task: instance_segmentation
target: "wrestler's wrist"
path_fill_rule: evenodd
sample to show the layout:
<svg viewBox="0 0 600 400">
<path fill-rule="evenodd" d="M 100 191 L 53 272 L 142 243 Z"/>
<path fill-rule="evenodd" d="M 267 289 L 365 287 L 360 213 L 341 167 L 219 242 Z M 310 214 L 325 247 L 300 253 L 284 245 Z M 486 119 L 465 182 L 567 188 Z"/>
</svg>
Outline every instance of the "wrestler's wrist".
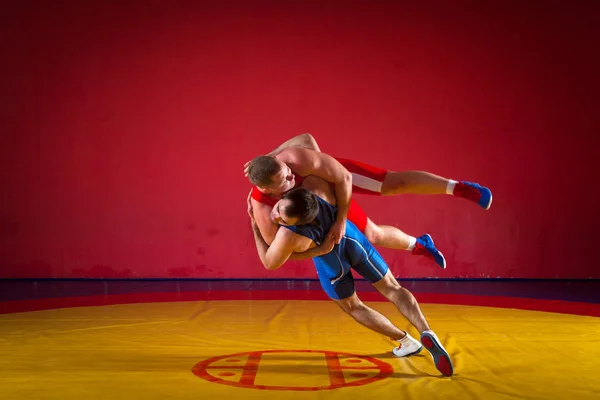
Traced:
<svg viewBox="0 0 600 400">
<path fill-rule="evenodd" d="M 341 223 L 345 223 L 345 222 L 347 218 L 343 216 L 339 216 L 339 214 L 336 219 L 336 222 Z"/>
</svg>

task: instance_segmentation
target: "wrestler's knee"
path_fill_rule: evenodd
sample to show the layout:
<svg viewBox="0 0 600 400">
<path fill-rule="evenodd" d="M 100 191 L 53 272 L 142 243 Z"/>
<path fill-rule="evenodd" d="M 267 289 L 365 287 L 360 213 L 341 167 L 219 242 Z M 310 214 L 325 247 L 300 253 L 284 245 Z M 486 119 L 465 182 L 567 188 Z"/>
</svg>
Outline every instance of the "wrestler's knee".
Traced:
<svg viewBox="0 0 600 400">
<path fill-rule="evenodd" d="M 351 315 L 358 310 L 364 305 L 355 293 L 346 299 L 336 300 L 336 302 L 341 309 L 345 312 Z"/>
<path fill-rule="evenodd" d="M 398 194 L 407 192 L 409 188 L 409 183 L 406 178 L 405 174 L 393 171 L 388 171 L 382 185 L 381 194 L 385 196 L 390 195 Z"/>
<path fill-rule="evenodd" d="M 369 219 L 368 218 L 364 233 L 365 236 L 369 242 L 375 245 L 380 244 L 383 242 L 384 235 L 383 230 Z"/>
<path fill-rule="evenodd" d="M 389 269 L 386 275 L 382 279 L 372 285 L 383 295 L 389 299 L 392 297 L 405 290 L 398 282 L 394 277 Z"/>
</svg>

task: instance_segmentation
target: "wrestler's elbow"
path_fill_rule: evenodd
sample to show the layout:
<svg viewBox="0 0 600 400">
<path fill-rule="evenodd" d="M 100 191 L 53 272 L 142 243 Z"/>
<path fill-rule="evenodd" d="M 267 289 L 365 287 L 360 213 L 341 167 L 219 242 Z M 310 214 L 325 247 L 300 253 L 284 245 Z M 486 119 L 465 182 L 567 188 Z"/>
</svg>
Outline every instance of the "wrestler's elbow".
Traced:
<svg viewBox="0 0 600 400">
<path fill-rule="evenodd" d="M 274 255 L 268 255 L 261 261 L 263 261 L 263 265 L 266 269 L 271 271 L 275 270 L 279 268 L 285 263 L 285 259 Z"/>
<path fill-rule="evenodd" d="M 278 230 L 278 226 L 273 224 L 270 220 L 263 221 L 261 220 L 258 224 L 259 229 L 261 236 L 267 245 L 271 246 L 274 240 Z"/>
<path fill-rule="evenodd" d="M 349 171 L 344 168 L 344 171 L 341 178 L 341 181 L 349 187 L 353 186 L 352 185 L 352 175 Z"/>
<path fill-rule="evenodd" d="M 274 263 L 268 262 L 264 262 L 263 264 L 266 270 L 273 271 L 277 269 L 282 265 L 280 264 L 278 265 Z"/>
<path fill-rule="evenodd" d="M 275 236 L 266 235 L 262 237 L 264 238 L 263 239 L 268 246 L 271 246 L 274 240 Z"/>
</svg>

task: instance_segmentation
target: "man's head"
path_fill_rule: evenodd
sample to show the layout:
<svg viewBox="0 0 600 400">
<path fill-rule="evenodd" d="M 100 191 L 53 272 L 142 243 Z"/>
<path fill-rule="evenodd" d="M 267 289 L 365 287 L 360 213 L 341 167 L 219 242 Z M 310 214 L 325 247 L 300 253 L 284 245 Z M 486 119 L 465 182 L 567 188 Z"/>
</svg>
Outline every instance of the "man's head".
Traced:
<svg viewBox="0 0 600 400">
<path fill-rule="evenodd" d="M 282 194 L 293 188 L 295 184 L 295 177 L 288 165 L 274 157 L 268 156 L 260 156 L 253 159 L 248 166 L 248 177 L 252 184 L 256 186 L 261 192 L 268 195 L 277 196 Z"/>
<path fill-rule="evenodd" d="M 319 204 L 316 196 L 307 189 L 299 187 L 287 192 L 274 206 L 271 212 L 270 218 L 275 223 L 288 226 L 309 224 L 315 220 L 319 211 Z"/>
</svg>

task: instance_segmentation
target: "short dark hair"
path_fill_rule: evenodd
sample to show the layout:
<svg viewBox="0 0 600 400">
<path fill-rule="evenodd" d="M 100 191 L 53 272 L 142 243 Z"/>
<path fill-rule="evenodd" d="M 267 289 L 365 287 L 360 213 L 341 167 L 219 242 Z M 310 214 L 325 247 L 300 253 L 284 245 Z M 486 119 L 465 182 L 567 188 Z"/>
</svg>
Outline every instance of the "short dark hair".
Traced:
<svg viewBox="0 0 600 400">
<path fill-rule="evenodd" d="M 303 225 L 311 223 L 316 219 L 319 212 L 319 203 L 316 196 L 306 188 L 300 187 L 293 189 L 285 194 L 282 199 L 288 199 L 291 203 L 284 209 L 288 217 L 299 218 L 295 225 Z"/>
<path fill-rule="evenodd" d="M 248 168 L 248 177 L 252 184 L 256 186 L 263 187 L 267 186 L 273 183 L 273 176 L 274 176 L 281 171 L 281 166 L 274 157 L 268 156 L 259 156 L 250 161 Z"/>
</svg>

